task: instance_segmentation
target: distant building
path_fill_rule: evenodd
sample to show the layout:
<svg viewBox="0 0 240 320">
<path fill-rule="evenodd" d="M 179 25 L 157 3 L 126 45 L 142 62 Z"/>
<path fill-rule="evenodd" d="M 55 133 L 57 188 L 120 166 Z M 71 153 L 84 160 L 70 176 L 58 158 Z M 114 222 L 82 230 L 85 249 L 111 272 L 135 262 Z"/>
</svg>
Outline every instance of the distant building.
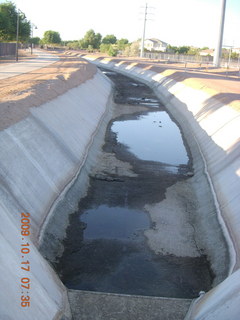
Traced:
<svg viewBox="0 0 240 320">
<path fill-rule="evenodd" d="M 214 50 L 212 49 L 208 49 L 204 50 L 201 50 L 199 54 L 201 55 L 199 56 L 212 56 L 213 58 L 214 54 Z"/>
<path fill-rule="evenodd" d="M 167 43 L 155 38 L 150 38 L 152 39 L 146 39 L 144 43 L 144 48 L 145 48 L 150 51 L 159 51 L 166 52 L 168 44 Z"/>
<path fill-rule="evenodd" d="M 235 53 L 240 54 L 240 48 L 232 48 L 232 52 Z"/>
</svg>

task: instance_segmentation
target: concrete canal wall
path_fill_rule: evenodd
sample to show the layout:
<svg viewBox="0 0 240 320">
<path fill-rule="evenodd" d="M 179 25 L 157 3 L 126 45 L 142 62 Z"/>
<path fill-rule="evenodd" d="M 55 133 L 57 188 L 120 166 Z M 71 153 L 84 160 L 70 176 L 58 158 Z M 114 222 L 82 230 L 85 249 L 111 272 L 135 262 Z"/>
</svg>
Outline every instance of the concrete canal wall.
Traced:
<svg viewBox="0 0 240 320">
<path fill-rule="evenodd" d="M 9 320 L 71 319 L 67 296 L 67 291 L 56 274 L 39 252 L 39 236 L 53 205 L 61 196 L 83 166 L 90 147 L 108 108 L 111 85 L 109 80 L 96 69 L 93 77 L 77 87 L 70 90 L 57 98 L 30 110 L 30 116 L 0 132 L 0 208 L 1 212 L 0 237 L 1 272 L 0 277 L 1 286 L 0 299 L 0 319 Z M 21 235 L 21 213 L 30 213 L 30 236 L 25 232 Z M 27 242 L 30 249 L 21 251 Z M 21 303 L 30 301 L 30 308 L 26 302 L 21 307 Z"/>
<path fill-rule="evenodd" d="M 97 72 L 91 79 L 53 100 L 31 110 L 31 116 L 0 132 L 0 195 L 1 221 L 0 228 L 1 282 L 0 319 L 8 320 L 71 319 L 66 290 L 58 277 L 38 251 L 39 238 L 53 206 L 62 196 L 83 166 L 90 147 L 107 112 L 111 93 L 111 84 L 104 76 Z M 150 84 L 180 124 L 185 132 L 191 132 L 194 140 L 197 144 L 205 162 L 205 173 L 208 177 L 215 199 L 220 221 L 229 246 L 231 257 L 228 278 L 194 303 L 188 314 L 188 319 L 237 319 L 239 312 L 240 273 L 239 269 L 240 235 L 238 231 L 240 226 L 239 203 L 240 184 L 239 179 L 240 174 L 238 130 L 239 124 L 239 112 L 223 104 L 206 92 L 189 87 L 154 72 L 130 65 L 97 60 L 97 64 L 120 71 Z M 21 212 L 30 213 L 31 227 L 31 236 L 21 235 Z M 22 297 L 30 296 L 31 308 L 21 306 Z M 29 243 L 30 253 L 21 253 L 22 244 Z M 21 287 L 23 278 L 31 283 L 28 288 Z M 30 272 L 21 268 L 29 260 Z"/>
<path fill-rule="evenodd" d="M 239 139 L 240 117 L 239 107 L 226 104 L 222 102 L 230 99 L 221 99 L 225 94 L 214 94 L 203 88 L 196 88 L 189 81 L 188 85 L 177 81 L 172 78 L 153 71 L 147 66 L 139 67 L 137 63 L 133 63 L 126 61 L 113 61 L 109 59 L 88 57 L 87 59 L 99 66 L 131 76 L 150 85 L 161 100 L 180 125 L 183 130 L 184 135 L 193 153 L 196 145 L 201 156 L 201 160 L 204 164 L 204 173 L 207 177 L 213 196 L 220 225 L 228 246 L 230 258 L 229 271 L 228 276 L 223 282 L 194 302 L 187 316 L 188 319 L 237 319 L 240 310 L 238 302 L 240 293 L 240 235 L 239 231 L 240 225 L 240 213 L 239 209 L 240 197 L 240 143 Z M 212 247 L 210 254 L 213 259 L 213 269 L 217 270 L 218 258 L 218 252 L 221 248 L 221 243 L 214 243 L 214 239 L 206 232 L 199 235 L 208 246 Z M 202 217 L 205 229 L 212 214 L 206 205 L 204 209 L 206 216 Z M 198 158 L 195 158 L 194 165 L 196 184 L 199 172 Z M 204 192 L 199 184 L 199 193 L 204 198 Z"/>
</svg>

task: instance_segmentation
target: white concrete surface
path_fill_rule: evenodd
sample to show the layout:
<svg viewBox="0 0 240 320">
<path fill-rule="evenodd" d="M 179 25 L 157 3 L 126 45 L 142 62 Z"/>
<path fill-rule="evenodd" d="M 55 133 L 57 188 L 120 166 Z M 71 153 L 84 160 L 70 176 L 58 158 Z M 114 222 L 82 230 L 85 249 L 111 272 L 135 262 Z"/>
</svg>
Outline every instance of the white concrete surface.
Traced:
<svg viewBox="0 0 240 320">
<path fill-rule="evenodd" d="M 186 320 L 224 320 L 239 320 L 239 314 L 240 306 L 239 308 L 240 294 L 239 286 L 240 280 L 240 269 L 231 275 L 224 281 L 215 288 L 208 293 L 203 295 L 196 301 L 194 303 L 190 309 L 186 317 Z"/>
<path fill-rule="evenodd" d="M 98 129 L 99 124 L 106 110 L 111 89 L 111 85 L 108 79 L 100 73 L 96 73 L 94 77 L 78 87 L 70 90 L 63 95 L 39 107 L 31 109 L 31 116 L 5 130 L 0 132 L 0 208 L 1 212 L 0 235 L 0 281 L 1 285 L 0 300 L 0 320 L 50 320 L 64 319 L 70 319 L 66 290 L 55 273 L 37 250 L 39 233 L 51 207 L 57 199 L 66 186 L 75 176 L 84 163 L 89 148 Z M 22 241 L 20 224 L 21 212 L 29 212 L 31 216 L 31 235 L 29 241 L 31 250 L 28 257 L 31 270 L 28 272 L 21 269 L 22 256 L 20 251 Z M 31 299 L 31 307 L 21 307 L 21 277 L 29 277 L 31 285 L 28 295 Z"/>
<path fill-rule="evenodd" d="M 206 295 L 203 302 L 197 301 L 187 319 L 239 319 L 240 309 L 239 301 L 240 283 L 239 272 L 240 250 L 240 216 L 239 212 L 240 188 L 240 141 L 239 137 L 240 119 L 240 113 L 227 105 L 224 105 L 206 92 L 189 87 L 149 70 L 144 70 L 135 66 L 135 64 L 127 66 L 121 62 L 117 63 L 105 60 L 96 60 L 95 58 L 87 57 L 88 60 L 92 60 L 97 65 L 127 74 L 148 84 L 154 88 L 159 97 L 165 104 L 169 111 L 176 118 L 184 130 L 188 130 L 189 136 L 187 137 L 188 143 L 195 140 L 205 164 L 205 173 L 209 181 L 218 214 L 218 219 L 228 244 L 230 256 L 229 277 Z M 216 242 L 215 247 L 215 256 L 218 251 L 218 245 Z M 209 219 L 211 219 L 211 212 L 209 212 Z M 205 234 L 201 237 L 206 238 Z M 234 269 L 238 271 L 233 273 Z"/>
<path fill-rule="evenodd" d="M 104 116 L 111 88 L 109 81 L 98 72 L 95 77 L 54 100 L 40 107 L 32 109 L 30 117 L 0 132 L 0 207 L 1 211 L 0 236 L 0 281 L 1 285 L 0 300 L 0 320 L 28 320 L 63 319 L 70 319 L 66 291 L 59 279 L 37 250 L 39 234 L 51 208 L 66 187 L 72 180 L 83 165 L 99 123 Z M 231 252 L 231 264 L 228 278 L 196 302 L 189 313 L 188 319 L 236 319 L 240 312 L 239 300 L 240 284 L 239 272 L 240 236 L 239 230 L 240 222 L 239 207 L 240 185 L 240 161 L 239 156 L 240 146 L 236 128 L 240 127 L 239 114 L 228 106 L 224 106 L 206 93 L 190 88 L 150 71 L 137 68 L 134 64 L 126 69 L 125 65 L 105 62 L 105 66 L 131 75 L 150 84 L 166 104 L 169 110 L 190 133 L 196 141 L 204 158 L 206 173 L 209 178 L 218 208 L 219 218 Z M 28 294 L 31 298 L 31 308 L 21 308 L 21 286 L 20 279 L 27 274 L 21 267 L 21 257 L 20 212 L 30 212 L 32 236 L 29 241 L 31 250 L 29 254 L 31 287 Z M 205 194 L 202 186 L 199 191 L 200 197 Z M 215 250 L 216 254 L 219 246 L 216 242 Z M 200 173 L 196 172 L 194 178 L 197 179 Z M 234 267 L 236 272 L 232 274 Z"/>
<path fill-rule="evenodd" d="M 22 61 L 20 60 L 17 62 L 0 65 L 0 80 L 20 75 L 24 73 L 33 72 L 31 71 L 36 71 L 41 68 L 45 67 L 59 60 L 59 57 L 56 55 L 54 55 L 45 51 L 38 50 L 34 50 L 33 53 L 36 57 L 26 60 Z"/>
</svg>

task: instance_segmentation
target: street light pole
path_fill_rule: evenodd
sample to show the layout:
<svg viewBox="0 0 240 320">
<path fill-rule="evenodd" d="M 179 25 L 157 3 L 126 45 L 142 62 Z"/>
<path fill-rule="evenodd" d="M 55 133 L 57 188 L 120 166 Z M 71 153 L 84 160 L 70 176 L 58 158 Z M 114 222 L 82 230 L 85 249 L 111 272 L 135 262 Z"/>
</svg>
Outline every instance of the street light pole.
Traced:
<svg viewBox="0 0 240 320">
<path fill-rule="evenodd" d="M 214 60 L 213 62 L 214 66 L 219 67 L 220 65 L 221 56 L 222 50 L 222 46 L 223 36 L 224 26 L 225 14 L 226 4 L 226 0 L 222 0 L 221 14 L 220 21 L 219 31 L 218 40 L 215 51 L 214 56 Z"/>
<path fill-rule="evenodd" d="M 16 40 L 16 62 L 18 62 L 18 48 L 19 34 L 19 9 L 17 12 L 17 25 Z"/>
</svg>

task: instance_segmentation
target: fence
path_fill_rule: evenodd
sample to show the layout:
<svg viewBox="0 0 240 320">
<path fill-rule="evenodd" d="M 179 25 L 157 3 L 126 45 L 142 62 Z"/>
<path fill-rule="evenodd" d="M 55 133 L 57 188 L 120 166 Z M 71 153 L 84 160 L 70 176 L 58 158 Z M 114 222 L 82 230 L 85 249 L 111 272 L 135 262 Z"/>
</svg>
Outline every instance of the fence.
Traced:
<svg viewBox="0 0 240 320">
<path fill-rule="evenodd" d="M 213 62 L 213 57 L 211 56 L 188 55 L 179 54 L 163 53 L 159 53 L 145 52 L 144 54 L 144 58 L 156 60 L 161 60 L 170 62 L 189 63 L 208 64 L 212 64 Z M 221 66 L 223 67 L 240 68 L 240 59 L 222 59 L 221 62 Z"/>
<path fill-rule="evenodd" d="M 16 43 L 0 43 L 0 56 L 14 56 L 16 52 Z"/>
<path fill-rule="evenodd" d="M 189 55 L 178 54 L 166 53 L 157 53 L 145 52 L 144 55 L 145 58 L 152 59 L 169 61 L 178 62 L 184 62 L 203 63 L 212 63 L 213 61 L 213 57 L 209 56 L 205 56 Z"/>
</svg>

